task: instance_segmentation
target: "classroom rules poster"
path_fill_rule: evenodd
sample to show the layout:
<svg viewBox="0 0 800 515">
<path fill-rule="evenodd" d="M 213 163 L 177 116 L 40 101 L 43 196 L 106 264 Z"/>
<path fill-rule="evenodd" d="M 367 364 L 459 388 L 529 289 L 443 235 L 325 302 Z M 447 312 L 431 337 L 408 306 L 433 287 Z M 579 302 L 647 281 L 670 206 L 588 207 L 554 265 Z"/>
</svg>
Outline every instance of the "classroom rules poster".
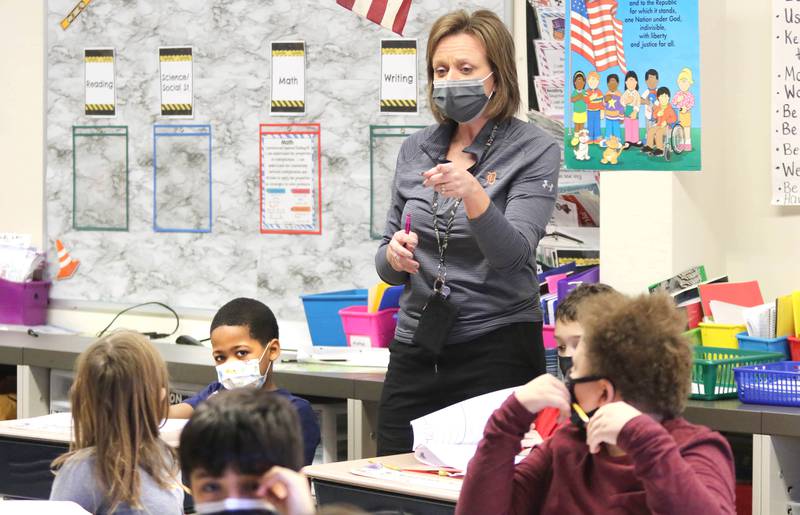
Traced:
<svg viewBox="0 0 800 515">
<path fill-rule="evenodd" d="M 698 171 L 701 165 L 701 138 L 698 0 L 571 0 L 567 6 L 565 86 L 565 163 L 567 169 L 595 170 Z"/>
</svg>

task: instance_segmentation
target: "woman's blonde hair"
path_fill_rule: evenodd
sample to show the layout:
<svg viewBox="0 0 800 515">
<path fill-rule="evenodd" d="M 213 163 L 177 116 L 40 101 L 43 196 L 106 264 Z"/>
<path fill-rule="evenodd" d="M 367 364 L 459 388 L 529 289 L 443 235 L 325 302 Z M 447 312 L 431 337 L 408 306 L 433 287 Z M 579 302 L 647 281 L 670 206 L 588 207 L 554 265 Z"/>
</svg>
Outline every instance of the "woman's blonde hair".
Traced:
<svg viewBox="0 0 800 515">
<path fill-rule="evenodd" d="M 514 58 L 515 54 L 513 38 L 506 27 L 496 14 L 487 10 L 478 10 L 471 14 L 463 10 L 459 10 L 443 15 L 433 25 L 430 32 L 427 47 L 428 101 L 435 119 L 439 122 L 443 122 L 448 118 L 435 105 L 432 98 L 434 76 L 433 63 L 434 52 L 443 38 L 462 33 L 474 36 L 482 45 L 485 50 L 495 80 L 495 91 L 484 112 L 484 117 L 501 120 L 513 117 L 519 108 L 520 96 L 515 62 Z"/>
<path fill-rule="evenodd" d="M 159 438 L 160 423 L 168 414 L 169 402 L 166 393 L 168 386 L 168 373 L 163 358 L 145 336 L 131 331 L 116 331 L 93 343 L 77 358 L 75 379 L 70 394 L 73 424 L 73 438 L 69 452 L 55 459 L 52 468 L 57 469 L 80 450 L 91 449 L 95 460 L 95 470 L 111 514 L 124 502 L 134 508 L 140 507 L 140 468 L 149 474 L 160 487 L 169 489 L 177 486 L 177 462 L 174 451 Z"/>
</svg>

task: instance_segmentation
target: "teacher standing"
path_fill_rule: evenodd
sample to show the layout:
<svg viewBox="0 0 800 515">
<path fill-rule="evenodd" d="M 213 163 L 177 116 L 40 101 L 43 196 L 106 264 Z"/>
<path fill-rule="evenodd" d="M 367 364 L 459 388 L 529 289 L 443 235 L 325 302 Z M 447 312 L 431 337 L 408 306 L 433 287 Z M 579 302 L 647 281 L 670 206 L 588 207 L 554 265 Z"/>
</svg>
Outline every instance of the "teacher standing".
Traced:
<svg viewBox="0 0 800 515">
<path fill-rule="evenodd" d="M 378 455 L 410 452 L 412 445 L 410 420 L 473 396 L 521 384 L 545 372 L 535 252 L 551 215 L 557 191 L 560 151 L 555 140 L 537 127 L 514 119 L 520 102 L 512 36 L 495 13 L 483 9 L 470 14 L 461 10 L 444 15 L 432 25 L 427 48 L 428 100 L 437 123 L 408 137 L 400 148 L 384 237 L 375 257 L 378 275 L 389 284 L 404 284 L 395 338 L 390 345 L 390 360 L 379 409 Z"/>
</svg>

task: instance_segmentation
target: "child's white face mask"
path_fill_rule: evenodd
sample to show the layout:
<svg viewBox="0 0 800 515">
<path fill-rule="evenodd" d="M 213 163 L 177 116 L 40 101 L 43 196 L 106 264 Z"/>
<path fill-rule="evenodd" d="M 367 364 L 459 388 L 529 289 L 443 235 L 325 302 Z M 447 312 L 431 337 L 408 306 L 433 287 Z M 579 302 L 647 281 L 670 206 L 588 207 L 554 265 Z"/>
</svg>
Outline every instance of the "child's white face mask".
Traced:
<svg viewBox="0 0 800 515">
<path fill-rule="evenodd" d="M 264 383 L 273 361 L 270 361 L 266 371 L 263 375 L 260 372 L 260 365 L 261 361 L 268 351 L 269 347 L 268 345 L 258 359 L 252 359 L 244 361 L 236 359 L 230 359 L 226 362 L 216 366 L 218 381 L 222 384 L 224 388 L 230 390 L 243 387 L 252 386 L 259 389 Z"/>
<path fill-rule="evenodd" d="M 225 513 L 239 511 L 246 511 L 249 513 L 273 513 L 273 506 L 261 499 L 247 498 L 227 498 L 223 500 L 195 504 L 195 512 L 202 515 L 208 514 Z"/>
</svg>

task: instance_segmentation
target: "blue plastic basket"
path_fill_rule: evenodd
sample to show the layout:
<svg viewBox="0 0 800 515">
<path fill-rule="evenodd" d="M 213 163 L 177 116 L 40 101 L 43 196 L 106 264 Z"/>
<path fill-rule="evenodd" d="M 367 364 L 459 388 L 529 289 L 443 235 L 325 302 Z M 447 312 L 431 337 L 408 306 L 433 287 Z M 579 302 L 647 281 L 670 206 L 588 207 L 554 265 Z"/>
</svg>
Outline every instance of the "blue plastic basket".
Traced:
<svg viewBox="0 0 800 515">
<path fill-rule="evenodd" d="M 742 332 L 736 335 L 739 343 L 739 348 L 743 350 L 748 350 L 768 352 L 774 352 L 783 354 L 784 359 L 788 360 L 790 356 L 789 351 L 788 338 L 784 336 L 779 338 L 761 338 L 749 336 L 746 332 Z"/>
<path fill-rule="evenodd" d="M 350 306 L 367 304 L 368 294 L 366 289 L 348 290 L 306 295 L 301 296 L 308 325 L 313 345 L 324 346 L 348 346 L 340 315 L 339 310 Z"/>
<path fill-rule="evenodd" d="M 800 361 L 782 361 L 781 362 L 735 368 L 734 372 L 740 401 L 744 403 L 800 407 Z"/>
</svg>

